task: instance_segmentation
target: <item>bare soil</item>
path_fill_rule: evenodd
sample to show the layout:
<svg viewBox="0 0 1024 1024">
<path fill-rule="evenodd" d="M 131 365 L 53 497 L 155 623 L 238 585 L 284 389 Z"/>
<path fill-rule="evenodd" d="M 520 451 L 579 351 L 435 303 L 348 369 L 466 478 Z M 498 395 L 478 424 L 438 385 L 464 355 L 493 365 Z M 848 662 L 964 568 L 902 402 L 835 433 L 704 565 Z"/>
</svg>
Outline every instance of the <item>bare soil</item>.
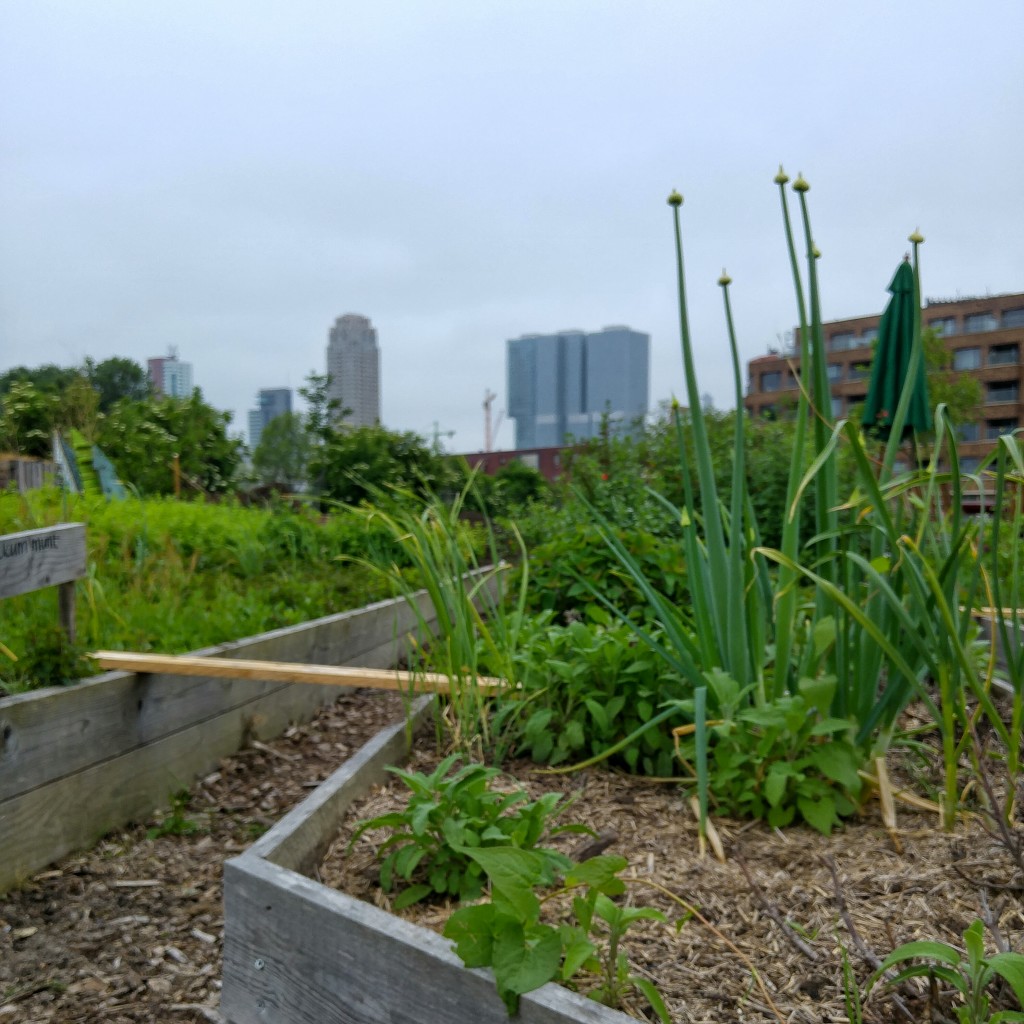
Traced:
<svg viewBox="0 0 1024 1024">
<path fill-rule="evenodd" d="M 846 948 L 860 982 L 871 972 L 872 960 L 911 938 L 932 938 L 960 945 L 962 931 L 977 916 L 988 916 L 1009 948 L 1024 951 L 1024 906 L 1020 882 L 1001 847 L 973 820 L 963 821 L 954 835 L 941 833 L 933 816 L 901 807 L 897 833 L 884 829 L 876 805 L 828 839 L 804 827 L 775 832 L 759 824 L 717 821 L 729 856 L 724 864 L 699 855 L 695 820 L 677 788 L 598 769 L 573 776 L 539 776 L 533 765 L 519 764 L 510 771 L 535 794 L 558 788 L 580 795 L 570 815 L 612 839 L 609 850 L 629 858 L 630 901 L 662 908 L 681 928 L 645 924 L 628 946 L 632 968 L 658 982 L 675 1020 L 689 1024 L 780 1021 L 803 1024 L 847 1021 L 840 983 L 841 950 Z M 392 695 L 363 691 L 346 696 L 307 726 L 296 726 L 272 743 L 255 745 L 228 759 L 195 786 L 181 817 L 198 827 L 192 834 L 147 837 L 148 830 L 172 825 L 168 814 L 105 838 L 95 849 L 66 859 L 0 899 L 0 1022 L 218 1023 L 222 930 L 221 876 L 223 861 L 241 851 L 386 724 L 402 716 L 401 701 Z M 342 855 L 350 824 L 320 870 L 324 880 L 388 909 L 391 897 L 379 891 L 374 848 L 384 837 L 369 833 L 347 861 Z M 876 993 L 866 1006 L 865 1021 L 949 1021 L 954 1015 L 947 992 L 932 1001 L 924 984 L 891 994 Z M 405 799 L 396 785 L 379 789 L 352 812 L 351 822 L 399 806 Z M 435 905 L 413 908 L 415 920 L 440 930 L 451 908 Z M 655 880 L 700 913 L 699 919 L 648 885 Z M 650 1009 L 634 998 L 624 1008 L 639 1019 L 650 1019 Z M 437 759 L 433 751 L 422 750 L 413 763 L 423 769 Z M 1012 996 L 997 992 L 997 1005 L 1012 1007 Z"/>
<path fill-rule="evenodd" d="M 108 1024 L 184 1024 L 218 1021 L 223 922 L 221 880 L 223 861 L 239 853 L 385 725 L 403 717 L 402 700 L 395 695 L 365 690 L 346 695 L 307 725 L 293 727 L 272 743 L 254 745 L 221 762 L 218 768 L 192 787 L 190 801 L 177 817 L 184 827 L 196 827 L 190 834 L 147 837 L 148 830 L 173 827 L 169 814 L 107 837 L 90 851 L 67 858 L 0 898 L 0 1024 L 68 1024 L 87 1021 Z"/>
<path fill-rule="evenodd" d="M 828 838 L 805 826 L 775 831 L 762 824 L 715 819 L 728 856 L 724 863 L 700 854 L 695 816 L 676 785 L 653 782 L 599 768 L 568 776 L 540 775 L 531 763 L 511 765 L 510 774 L 536 796 L 556 788 L 579 796 L 568 816 L 613 840 L 607 850 L 627 857 L 630 904 L 656 906 L 681 926 L 643 922 L 631 935 L 627 950 L 632 969 L 657 983 L 675 1021 L 697 1024 L 778 1021 L 806 1024 L 847 1022 L 842 985 L 842 953 L 845 948 L 860 984 L 895 946 L 914 939 L 934 939 L 962 947 L 962 932 L 977 917 L 988 917 L 1009 949 L 1024 952 L 1024 907 L 1020 877 L 1002 848 L 973 818 L 962 822 L 954 834 L 943 833 L 934 815 L 900 806 L 896 832 L 884 828 L 877 802 Z M 396 779 L 356 805 L 321 869 L 322 881 L 390 911 L 393 895 L 379 889 L 376 851 L 388 833 L 367 831 L 348 855 L 345 850 L 356 822 L 404 806 L 408 790 Z M 915 980 L 893 994 L 877 988 L 864 1008 L 866 1022 L 949 1021 L 954 1017 L 952 996 L 945 990 L 930 996 L 927 984 Z M 407 918 L 440 932 L 453 906 L 424 903 L 402 912 Z M 622 1009 L 643 1020 L 655 1019 L 643 998 L 629 998 Z M 420 750 L 411 765 L 429 771 L 438 759 L 432 750 Z M 1012 993 L 996 989 L 995 1008 L 1016 1008 Z M 671 900 L 663 890 L 676 894 L 686 905 Z M 991 929 L 987 945 L 995 948 Z"/>
</svg>

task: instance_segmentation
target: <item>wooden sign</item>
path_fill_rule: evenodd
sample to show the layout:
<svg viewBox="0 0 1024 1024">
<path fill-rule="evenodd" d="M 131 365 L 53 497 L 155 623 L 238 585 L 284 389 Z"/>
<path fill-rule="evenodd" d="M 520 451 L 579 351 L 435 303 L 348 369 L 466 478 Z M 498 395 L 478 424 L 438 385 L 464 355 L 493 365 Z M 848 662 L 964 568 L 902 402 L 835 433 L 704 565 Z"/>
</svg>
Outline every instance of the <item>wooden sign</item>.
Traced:
<svg viewBox="0 0 1024 1024">
<path fill-rule="evenodd" d="M 85 526 L 79 522 L 0 536 L 0 599 L 15 596 L 51 586 L 60 586 L 59 598 L 61 621 L 72 640 L 75 632 L 74 580 L 85 576 L 87 564 Z"/>
</svg>

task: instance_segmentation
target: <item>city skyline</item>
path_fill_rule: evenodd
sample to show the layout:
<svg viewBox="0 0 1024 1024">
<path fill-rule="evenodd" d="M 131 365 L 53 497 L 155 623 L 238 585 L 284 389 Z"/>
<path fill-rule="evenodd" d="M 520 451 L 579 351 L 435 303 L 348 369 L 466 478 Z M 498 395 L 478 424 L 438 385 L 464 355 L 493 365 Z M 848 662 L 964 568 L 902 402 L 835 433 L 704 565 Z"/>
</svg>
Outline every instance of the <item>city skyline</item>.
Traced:
<svg viewBox="0 0 1024 1024">
<path fill-rule="evenodd" d="M 792 327 L 796 314 L 774 176 L 780 162 L 805 178 L 820 263 L 823 317 L 839 319 L 883 308 L 892 267 L 920 227 L 925 295 L 1013 293 L 1024 283 L 1024 202 L 1018 182 L 1024 142 L 1011 126 L 1024 120 L 1018 48 L 1024 17 L 1019 0 L 962 5 L 911 0 L 895 7 L 872 0 L 843 8 L 800 0 L 783 4 L 606 5 L 438 1 L 426 9 L 297 1 L 286 9 L 262 2 L 184 0 L 172 7 L 42 0 L 0 9 L 0 88 L 4 96 L 0 180 L 0 358 L 6 366 L 146 358 L 175 344 L 188 356 L 207 402 L 233 412 L 232 432 L 244 433 L 253 395 L 269 381 L 298 390 L 311 370 L 322 372 L 325 327 L 345 308 L 367 311 L 381 337 L 382 422 L 430 436 L 435 420 L 452 449 L 482 448 L 484 392 L 504 388 L 504 342 L 543 325 L 638 323 L 651 335 L 651 406 L 683 392 L 669 191 L 681 191 L 689 302 L 700 388 L 722 409 L 733 405 L 718 277 L 727 267 L 741 360 L 762 354 Z M 513 443 L 507 417 L 496 445 Z"/>
</svg>

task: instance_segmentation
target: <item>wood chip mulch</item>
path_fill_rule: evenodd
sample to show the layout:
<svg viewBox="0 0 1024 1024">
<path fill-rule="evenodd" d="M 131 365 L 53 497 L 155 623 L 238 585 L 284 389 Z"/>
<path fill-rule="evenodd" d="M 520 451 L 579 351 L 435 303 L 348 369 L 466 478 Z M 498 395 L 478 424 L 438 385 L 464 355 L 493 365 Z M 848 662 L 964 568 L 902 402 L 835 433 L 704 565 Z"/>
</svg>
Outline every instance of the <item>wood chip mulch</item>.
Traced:
<svg viewBox="0 0 1024 1024">
<path fill-rule="evenodd" d="M 68 858 L 38 874 L 21 888 L 0 896 L 0 1024 L 69 1024 L 88 1021 L 109 1024 L 187 1024 L 218 1021 L 222 932 L 221 878 L 223 861 L 239 853 L 385 725 L 403 717 L 401 699 L 391 694 L 358 690 L 343 697 L 308 725 L 294 726 L 276 740 L 255 744 L 231 757 L 191 788 L 190 799 L 178 818 L 197 827 L 191 834 L 147 837 L 147 830 L 170 825 L 169 814 L 107 837 L 92 850 Z"/>
<path fill-rule="evenodd" d="M 681 1024 L 784 1021 L 788 1024 L 839 1024 L 848 1021 L 842 990 L 842 952 L 844 948 L 861 986 L 879 959 L 907 940 L 934 939 L 963 948 L 962 932 L 977 917 L 989 917 L 1007 948 L 1024 953 L 1024 880 L 1002 848 L 974 821 L 962 822 L 954 834 L 942 833 L 934 816 L 900 805 L 895 835 L 883 827 L 877 802 L 828 838 L 804 826 L 775 831 L 762 824 L 715 819 L 728 856 L 725 863 L 699 855 L 696 821 L 679 788 L 596 768 L 571 776 L 539 776 L 534 765 L 517 764 L 508 772 L 534 796 L 557 789 L 578 794 L 568 817 L 614 839 L 607 851 L 627 857 L 628 902 L 662 909 L 673 924 L 642 923 L 631 932 L 627 945 L 631 969 L 656 982 L 673 1016 Z M 379 788 L 354 807 L 319 872 L 326 883 L 389 910 L 393 896 L 379 890 L 376 850 L 388 833 L 367 831 L 348 855 L 345 850 L 355 822 L 403 807 L 409 791 L 398 780 Z M 931 1006 L 926 982 L 913 980 L 893 994 L 877 988 L 863 1009 L 865 1022 L 948 1021 L 955 1017 L 951 995 L 944 991 Z M 419 903 L 402 914 L 419 924 L 441 931 L 453 906 Z M 655 1019 L 643 998 L 628 998 L 623 1009 L 642 1020 Z M 417 751 L 411 767 L 428 772 L 438 762 L 435 751 Z M 993 1008 L 1017 1008 L 1011 993 L 996 987 Z M 680 897 L 699 917 L 651 886 L 652 881 Z M 994 932 L 987 930 L 987 949 L 995 951 Z M 565 852 L 580 839 L 568 836 Z"/>
</svg>

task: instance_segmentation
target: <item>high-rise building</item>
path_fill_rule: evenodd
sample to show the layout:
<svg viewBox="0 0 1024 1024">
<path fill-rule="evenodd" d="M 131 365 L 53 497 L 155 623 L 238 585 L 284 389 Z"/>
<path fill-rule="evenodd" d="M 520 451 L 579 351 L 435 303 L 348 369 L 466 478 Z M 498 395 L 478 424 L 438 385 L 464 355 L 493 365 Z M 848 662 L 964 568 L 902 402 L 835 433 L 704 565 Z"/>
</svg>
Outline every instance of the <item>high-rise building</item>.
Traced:
<svg viewBox="0 0 1024 1024">
<path fill-rule="evenodd" d="M 595 334 L 571 329 L 548 335 L 527 335 L 507 341 L 507 379 L 508 415 L 516 420 L 515 443 L 517 449 L 562 445 L 568 435 L 581 439 L 597 436 L 606 417 L 613 434 L 627 434 L 635 422 L 644 418 L 648 409 L 650 336 L 623 326 L 610 326 Z"/>
<path fill-rule="evenodd" d="M 249 448 L 254 451 L 259 443 L 264 430 L 272 420 L 281 415 L 292 411 L 292 390 L 287 388 L 277 388 L 273 389 L 261 389 L 257 396 L 257 408 L 248 413 Z"/>
<path fill-rule="evenodd" d="M 181 362 L 178 358 L 176 350 L 172 348 L 166 357 L 156 357 L 148 359 L 148 374 L 156 394 L 170 397 L 185 398 L 190 397 L 193 389 L 193 372 L 191 363 Z"/>
<path fill-rule="evenodd" d="M 998 437 L 1024 425 L 1024 292 L 1006 295 L 950 300 L 926 300 L 921 316 L 922 327 L 934 330 L 942 339 L 949 353 L 949 368 L 953 372 L 978 379 L 982 390 L 982 404 L 968 422 L 958 424 L 960 467 L 966 472 L 974 472 L 982 458 L 993 449 Z M 867 398 L 875 338 L 878 334 L 880 314 L 823 323 L 824 343 L 831 396 L 831 417 L 837 419 L 848 415 Z M 797 344 L 792 353 L 775 352 L 749 361 L 748 384 L 744 407 L 754 416 L 778 416 L 795 407 L 799 392 L 799 334 L 795 332 Z"/>
<path fill-rule="evenodd" d="M 379 351 L 376 332 L 368 318 L 354 314 L 347 314 L 337 318 L 329 333 L 327 352 L 327 372 L 331 379 L 328 395 L 339 402 L 347 423 L 354 426 L 372 426 L 380 422 Z"/>
</svg>

